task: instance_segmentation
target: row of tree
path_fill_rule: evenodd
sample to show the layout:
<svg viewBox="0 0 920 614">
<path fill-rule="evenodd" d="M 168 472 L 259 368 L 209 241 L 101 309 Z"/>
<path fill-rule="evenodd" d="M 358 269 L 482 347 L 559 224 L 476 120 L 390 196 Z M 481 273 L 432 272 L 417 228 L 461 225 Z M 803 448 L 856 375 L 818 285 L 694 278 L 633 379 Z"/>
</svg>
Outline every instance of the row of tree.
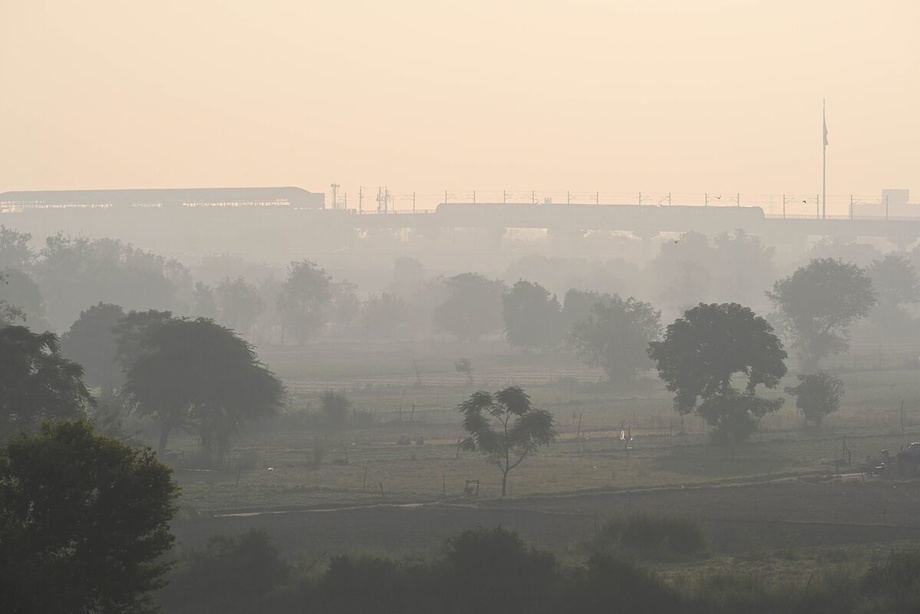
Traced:
<svg viewBox="0 0 920 614">
<path fill-rule="evenodd" d="M 657 309 L 673 317 L 700 302 L 737 302 L 765 314 L 771 305 L 766 292 L 776 278 L 773 250 L 741 231 L 712 238 L 692 233 L 662 244 L 658 256 L 643 268 L 625 261 L 603 264 L 556 258 L 530 257 L 507 271 L 504 278 L 526 280 L 532 285 L 505 286 L 504 282 L 472 273 L 440 278 L 429 277 L 417 259 L 398 258 L 385 289 L 361 297 L 355 284 L 336 280 L 316 263 L 306 260 L 292 263 L 284 274 L 229 258 L 212 259 L 199 265 L 199 271 L 213 282 L 193 281 L 191 272 L 181 264 L 109 239 L 94 240 L 56 235 L 47 239 L 42 250 L 32 251 L 30 235 L 0 227 L 0 270 L 6 278 L 0 294 L 34 330 L 65 330 L 81 310 L 99 302 L 119 304 L 126 310 L 157 309 L 194 317 L 208 317 L 259 342 L 304 342 L 321 334 L 365 338 L 408 338 L 440 332 L 465 341 L 504 332 L 512 342 L 526 349 L 557 346 L 588 313 L 583 307 L 592 294 L 653 297 Z M 913 264 L 907 257 L 821 242 L 811 251 L 823 261 L 836 252 L 865 270 L 877 292 L 878 304 L 868 313 L 876 338 L 895 339 L 915 329 L 911 306 L 920 301 L 920 288 Z M 567 294 L 561 302 L 553 297 L 551 289 Z M 568 289 L 590 296 L 568 298 Z"/>
</svg>

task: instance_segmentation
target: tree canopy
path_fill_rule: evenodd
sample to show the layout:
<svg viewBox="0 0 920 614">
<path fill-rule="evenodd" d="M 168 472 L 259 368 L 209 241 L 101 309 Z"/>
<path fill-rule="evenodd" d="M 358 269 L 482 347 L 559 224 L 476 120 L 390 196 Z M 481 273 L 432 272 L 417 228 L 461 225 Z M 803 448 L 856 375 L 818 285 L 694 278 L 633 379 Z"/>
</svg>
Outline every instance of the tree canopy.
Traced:
<svg viewBox="0 0 920 614">
<path fill-rule="evenodd" d="M 82 379 L 83 366 L 62 357 L 58 337 L 51 332 L 35 333 L 23 326 L 10 325 L 0 328 L 0 426 L 0 437 L 17 430 L 35 430 L 42 421 L 50 419 L 75 419 L 84 417 L 87 411 L 95 402 Z"/>
<path fill-rule="evenodd" d="M 178 319 L 172 318 L 152 324 L 146 328 L 140 353 L 136 354 L 127 369 L 124 389 L 137 404 L 141 414 L 151 416 L 160 421 L 159 454 L 164 455 L 170 433 L 177 428 L 189 428 L 198 431 L 203 449 L 209 457 L 221 460 L 232 437 L 247 420 L 274 414 L 282 404 L 283 386 L 273 373 L 258 361 L 252 346 L 232 331 L 207 319 Z"/>
<path fill-rule="evenodd" d="M 461 444 L 465 449 L 481 451 L 487 455 L 490 462 L 496 465 L 502 473 L 502 496 L 506 495 L 508 474 L 540 446 L 547 445 L 555 440 L 554 419 L 549 412 L 533 407 L 529 396 L 519 386 L 512 386 L 494 393 L 478 390 L 458 407 L 463 416 L 462 426 L 469 435 Z"/>
<path fill-rule="evenodd" d="M 49 320 L 59 329 L 63 330 L 76 320 L 81 310 L 101 301 L 120 305 L 126 309 L 173 308 L 180 287 L 190 283 L 188 271 L 178 262 L 136 248 L 113 239 L 88 239 L 84 237 L 73 238 L 59 234 L 48 238 L 35 266 L 36 276 L 46 301 Z"/>
<path fill-rule="evenodd" d="M 660 312 L 654 310 L 650 304 L 630 297 L 624 301 L 618 295 L 598 297 L 586 319 L 574 324 L 571 337 L 578 355 L 590 366 L 601 366 L 611 381 L 625 380 L 635 377 L 637 370 L 650 367 L 647 351 L 648 344 L 658 338 L 660 330 Z"/>
<path fill-rule="evenodd" d="M 905 308 L 910 305 L 920 302 L 920 283 L 913 265 L 910 260 L 899 254 L 890 253 L 882 258 L 876 260 L 866 269 L 878 296 L 878 302 L 869 317 L 878 332 L 888 339 L 896 339 L 904 334 L 911 327 L 911 317 Z"/>
<path fill-rule="evenodd" d="M 674 395 L 674 408 L 681 415 L 695 412 L 715 428 L 714 436 L 717 441 L 744 441 L 755 429 L 759 418 L 782 407 L 783 399 L 765 399 L 757 396 L 755 389 L 759 384 L 774 389 L 786 372 L 785 361 L 786 353 L 769 323 L 745 307 L 733 304 L 699 304 L 667 327 L 664 340 L 649 343 L 649 356 L 656 362 L 659 375 Z M 736 373 L 748 376 L 744 390 L 736 390 L 731 384 Z"/>
<path fill-rule="evenodd" d="M 447 299 L 434 309 L 434 323 L 437 328 L 454 336 L 463 341 L 473 341 L 502 328 L 502 298 L 505 287 L 502 281 L 488 279 L 476 273 L 463 273 L 447 279 L 443 282 L 449 293 Z"/>
<path fill-rule="evenodd" d="M 313 262 L 305 260 L 291 263 L 286 281 L 282 284 L 277 297 L 277 306 L 285 332 L 299 343 L 303 343 L 319 330 L 326 321 L 326 311 L 332 300 L 331 277 Z"/>
<path fill-rule="evenodd" d="M 798 374 L 799 385 L 794 387 L 787 387 L 783 391 L 796 397 L 796 407 L 802 412 L 806 423 L 810 421 L 819 426 L 825 416 L 838 410 L 844 391 L 843 381 L 823 371 L 811 374 Z"/>
<path fill-rule="evenodd" d="M 100 303 L 81 312 L 80 316 L 62 337 L 61 342 L 62 354 L 84 366 L 84 380 L 91 386 L 99 386 L 104 392 L 109 393 L 123 383 L 123 373 L 116 359 L 117 349 L 117 339 L 116 330 L 125 315 L 120 305 Z"/>
<path fill-rule="evenodd" d="M 34 330 L 49 330 L 49 324 L 46 317 L 44 299 L 37 283 L 25 272 L 19 269 L 0 267 L 0 302 L 7 305 L 16 311 L 16 317 L 8 315 L 5 319 L 0 312 L 0 318 L 10 323 L 14 320 L 23 322 Z"/>
<path fill-rule="evenodd" d="M 95 434 L 86 422 L 45 423 L 37 435 L 18 434 L 0 452 L 0 592 L 5 612 L 153 612 L 148 592 L 163 585 L 162 577 L 170 565 L 161 557 L 174 543 L 168 524 L 173 515 L 177 486 L 172 482 L 170 469 L 159 463 L 149 449 L 140 450 Z"/>
<path fill-rule="evenodd" d="M 521 280 L 514 284 L 510 291 L 503 295 L 503 315 L 506 337 L 511 345 L 527 350 L 553 347 L 560 343 L 564 334 L 561 308 L 556 297 L 539 284 Z"/>
<path fill-rule="evenodd" d="M 794 346 L 800 355 L 804 371 L 813 371 L 820 360 L 847 349 L 850 325 L 854 320 L 867 316 L 878 299 L 871 280 L 864 270 L 854 264 L 845 263 L 841 260 L 826 258 L 812 261 L 804 267 L 798 269 L 792 276 L 776 281 L 772 292 L 767 295 L 779 311 L 785 325 L 791 334 Z"/>
</svg>

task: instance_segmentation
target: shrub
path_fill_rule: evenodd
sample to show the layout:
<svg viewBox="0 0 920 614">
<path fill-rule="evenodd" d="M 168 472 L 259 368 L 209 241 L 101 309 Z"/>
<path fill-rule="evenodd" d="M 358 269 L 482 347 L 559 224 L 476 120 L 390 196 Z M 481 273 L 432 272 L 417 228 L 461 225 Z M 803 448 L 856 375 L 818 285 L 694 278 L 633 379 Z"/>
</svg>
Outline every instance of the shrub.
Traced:
<svg viewBox="0 0 920 614">
<path fill-rule="evenodd" d="M 613 518 L 605 522 L 598 534 L 594 547 L 599 551 L 623 550 L 635 556 L 646 558 L 673 557 L 688 557 L 700 554 L 705 550 L 706 540 L 704 532 L 699 522 L 691 517 L 643 513 L 628 516 Z"/>
<path fill-rule="evenodd" d="M 327 390 L 321 394 L 321 411 L 328 425 L 334 428 L 340 428 L 347 422 L 349 413 L 352 403 L 344 394 L 331 390 Z"/>
</svg>

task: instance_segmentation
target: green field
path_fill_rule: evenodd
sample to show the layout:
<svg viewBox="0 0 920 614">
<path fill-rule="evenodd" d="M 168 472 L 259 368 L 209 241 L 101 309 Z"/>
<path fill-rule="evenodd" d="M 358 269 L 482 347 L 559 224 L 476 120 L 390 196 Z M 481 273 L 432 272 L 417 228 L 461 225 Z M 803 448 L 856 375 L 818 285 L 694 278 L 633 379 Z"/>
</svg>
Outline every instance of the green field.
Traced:
<svg viewBox="0 0 920 614">
<path fill-rule="evenodd" d="M 571 356 L 523 355 L 498 342 L 473 345 L 426 343 L 406 347 L 350 345 L 268 349 L 260 356 L 283 379 L 291 392 L 285 415 L 253 425 L 239 436 L 229 457 L 217 468 L 201 464 L 195 437 L 178 435 L 169 442 L 182 491 L 181 505 L 192 513 L 299 508 L 393 502 L 426 502 L 461 498 L 467 479 L 480 479 L 480 500 L 499 496 L 500 473 L 476 453 L 458 452 L 456 444 L 463 435 L 456 406 L 473 391 L 521 384 L 538 406 L 554 413 L 559 439 L 526 461 L 510 475 L 511 497 L 603 490 L 689 485 L 854 471 L 840 464 L 846 446 L 854 465 L 886 448 L 894 452 L 911 441 L 920 440 L 920 384 L 917 370 L 869 370 L 842 372 L 846 390 L 841 411 L 828 417 L 820 428 L 805 426 L 791 399 L 778 413 L 766 417 L 750 443 L 733 450 L 709 444 L 708 427 L 696 416 L 679 417 L 672 409 L 670 395 L 653 375 L 627 384 L 609 384 L 599 370 L 586 368 Z M 334 389 L 347 394 L 358 418 L 340 431 L 324 428 L 317 417 L 320 391 Z M 474 368 L 472 385 L 452 365 L 461 355 L 469 358 Z M 629 451 L 619 437 L 623 427 L 633 438 Z M 409 438 L 411 445 L 398 445 L 399 438 Z M 154 432 L 141 432 L 152 444 Z M 795 383 L 790 375 L 780 388 Z"/>
</svg>

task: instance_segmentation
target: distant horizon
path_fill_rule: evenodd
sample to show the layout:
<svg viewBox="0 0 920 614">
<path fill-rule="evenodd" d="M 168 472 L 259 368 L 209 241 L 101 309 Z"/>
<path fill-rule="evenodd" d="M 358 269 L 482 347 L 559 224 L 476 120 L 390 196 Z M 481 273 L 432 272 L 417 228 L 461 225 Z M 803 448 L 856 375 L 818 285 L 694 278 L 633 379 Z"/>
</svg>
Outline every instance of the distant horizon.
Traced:
<svg viewBox="0 0 920 614">
<path fill-rule="evenodd" d="M 299 186 L 324 193 L 335 182 L 356 202 L 358 187 L 390 186 L 404 209 L 412 192 L 433 204 L 438 193 L 552 192 L 690 194 L 808 195 L 822 193 L 822 154 L 826 100 L 828 213 L 843 213 L 850 194 L 873 199 L 885 188 L 920 189 L 920 127 L 915 106 L 920 97 L 920 57 L 915 48 L 920 2 L 893 0 L 874 7 L 856 1 L 803 3 L 792 0 L 650 0 L 641 3 L 485 1 L 433 3 L 420 0 L 256 3 L 251 0 L 165 1 L 153 4 L 103 0 L 77 4 L 63 0 L 8 0 L 0 5 L 0 20 L 9 27 L 0 45 L 0 68 L 7 94 L 0 101 L 5 128 L 0 158 L 0 190 L 210 186 Z"/>
</svg>

